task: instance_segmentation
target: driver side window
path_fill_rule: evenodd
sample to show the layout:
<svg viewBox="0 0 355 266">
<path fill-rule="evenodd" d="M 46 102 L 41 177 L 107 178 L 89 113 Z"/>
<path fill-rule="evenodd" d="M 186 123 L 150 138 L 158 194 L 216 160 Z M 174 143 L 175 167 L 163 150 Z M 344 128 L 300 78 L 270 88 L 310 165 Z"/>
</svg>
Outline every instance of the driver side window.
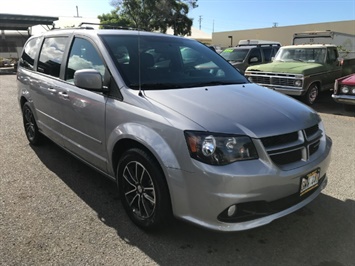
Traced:
<svg viewBox="0 0 355 266">
<path fill-rule="evenodd" d="M 337 59 L 336 51 L 333 49 L 328 49 L 327 54 L 329 55 L 327 56 L 328 58 L 327 62 L 330 63 L 334 63 Z"/>
<path fill-rule="evenodd" d="M 99 54 L 95 48 L 88 40 L 80 38 L 75 38 L 72 46 L 70 52 L 68 62 L 65 73 L 65 80 L 66 80 L 72 83 L 74 82 L 74 75 L 75 71 L 83 69 L 94 69 L 100 72 L 101 76 L 104 77 L 105 71 L 105 67 L 103 62 Z"/>
</svg>

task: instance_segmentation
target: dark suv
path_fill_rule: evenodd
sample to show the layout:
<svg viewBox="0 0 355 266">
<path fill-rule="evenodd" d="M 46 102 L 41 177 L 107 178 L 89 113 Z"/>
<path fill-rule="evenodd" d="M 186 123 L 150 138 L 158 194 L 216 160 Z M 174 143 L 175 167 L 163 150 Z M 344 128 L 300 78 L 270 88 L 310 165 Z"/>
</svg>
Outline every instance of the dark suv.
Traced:
<svg viewBox="0 0 355 266">
<path fill-rule="evenodd" d="M 221 54 L 222 58 L 223 57 L 228 61 L 243 74 L 248 66 L 253 65 L 261 64 L 271 62 L 276 53 L 280 47 L 280 44 L 275 42 L 265 42 L 261 44 L 259 43 L 255 43 L 248 42 L 250 43 L 241 43 L 236 47 L 231 47 L 224 50 Z"/>
</svg>

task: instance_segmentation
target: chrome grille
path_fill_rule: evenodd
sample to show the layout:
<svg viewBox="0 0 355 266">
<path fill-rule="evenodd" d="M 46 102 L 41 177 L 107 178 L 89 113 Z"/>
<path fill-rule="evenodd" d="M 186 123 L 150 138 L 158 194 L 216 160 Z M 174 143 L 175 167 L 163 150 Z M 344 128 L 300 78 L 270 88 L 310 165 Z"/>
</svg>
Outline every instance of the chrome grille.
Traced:
<svg viewBox="0 0 355 266">
<path fill-rule="evenodd" d="M 247 72 L 246 75 L 251 82 L 256 83 L 262 85 L 272 85 L 279 86 L 296 87 L 295 82 L 296 80 L 300 80 L 300 77 L 295 75 L 289 74 L 276 73 L 260 72 Z"/>
<path fill-rule="evenodd" d="M 268 154 L 273 162 L 278 165 L 284 165 L 301 161 L 301 160 L 305 161 L 309 160 L 309 157 L 317 151 L 319 147 L 320 141 L 323 133 L 321 129 L 320 131 L 318 124 L 313 126 L 302 130 L 281 135 L 266 137 L 261 139 L 261 143 L 262 142 Z"/>
</svg>

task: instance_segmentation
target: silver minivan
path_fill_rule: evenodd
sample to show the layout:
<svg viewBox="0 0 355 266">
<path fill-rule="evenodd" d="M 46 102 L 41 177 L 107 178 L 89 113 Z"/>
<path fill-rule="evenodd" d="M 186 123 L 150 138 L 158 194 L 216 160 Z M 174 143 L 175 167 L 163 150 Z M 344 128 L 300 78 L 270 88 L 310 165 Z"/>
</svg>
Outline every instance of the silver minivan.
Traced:
<svg viewBox="0 0 355 266">
<path fill-rule="evenodd" d="M 173 216 L 213 230 L 226 231 L 244 230 L 260 226 L 300 209 L 318 196 L 328 183 L 326 173 L 329 166 L 332 142 L 326 135 L 320 116 L 312 109 L 287 96 L 248 82 L 237 70 L 219 55 L 201 43 L 185 38 L 141 31 L 113 30 L 69 29 L 51 31 L 40 36 L 31 37 L 26 43 L 19 61 L 17 76 L 18 88 L 18 100 L 22 111 L 25 133 L 31 145 L 39 145 L 45 135 L 71 154 L 88 164 L 117 183 L 122 203 L 128 215 L 135 224 L 146 230 L 154 229 L 167 224 Z"/>
</svg>

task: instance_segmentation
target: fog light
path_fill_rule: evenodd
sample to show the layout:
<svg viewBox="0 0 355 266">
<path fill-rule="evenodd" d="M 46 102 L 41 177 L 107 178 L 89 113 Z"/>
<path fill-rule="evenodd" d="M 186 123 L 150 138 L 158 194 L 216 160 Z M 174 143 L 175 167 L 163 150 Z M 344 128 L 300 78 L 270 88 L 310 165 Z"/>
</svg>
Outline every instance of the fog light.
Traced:
<svg viewBox="0 0 355 266">
<path fill-rule="evenodd" d="M 235 214 L 236 210 L 236 206 L 234 205 L 233 205 L 228 208 L 228 212 L 227 213 L 229 217 L 233 216 Z"/>
</svg>

